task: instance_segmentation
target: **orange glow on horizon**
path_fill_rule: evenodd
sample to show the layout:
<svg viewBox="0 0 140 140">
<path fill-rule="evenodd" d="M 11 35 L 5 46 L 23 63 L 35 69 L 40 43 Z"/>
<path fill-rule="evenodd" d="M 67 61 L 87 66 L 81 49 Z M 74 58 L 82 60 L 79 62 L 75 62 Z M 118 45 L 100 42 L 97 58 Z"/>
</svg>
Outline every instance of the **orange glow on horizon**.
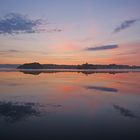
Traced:
<svg viewBox="0 0 140 140">
<path fill-rule="evenodd" d="M 16 53 L 14 57 L 6 57 L 0 56 L 0 64 L 20 64 L 27 63 L 38 62 L 42 64 L 64 64 L 73 65 L 82 64 L 87 62 L 93 64 L 121 64 L 136 65 L 140 65 L 139 56 L 140 50 L 139 45 L 140 47 L 140 43 L 135 43 L 123 44 L 119 45 L 119 48 L 106 51 L 100 51 L 90 52 L 82 50 L 81 51 L 77 50 L 76 45 L 76 44 L 68 42 L 67 43 L 59 46 L 59 44 L 57 47 L 60 52 L 53 54 L 55 55 L 47 54 L 49 55 L 45 55 L 37 54 L 39 55 L 33 54 L 25 54 L 23 58 L 23 56 L 19 57 L 20 56 L 16 57 Z M 61 51 L 62 49 L 63 51 L 63 52 Z"/>
</svg>

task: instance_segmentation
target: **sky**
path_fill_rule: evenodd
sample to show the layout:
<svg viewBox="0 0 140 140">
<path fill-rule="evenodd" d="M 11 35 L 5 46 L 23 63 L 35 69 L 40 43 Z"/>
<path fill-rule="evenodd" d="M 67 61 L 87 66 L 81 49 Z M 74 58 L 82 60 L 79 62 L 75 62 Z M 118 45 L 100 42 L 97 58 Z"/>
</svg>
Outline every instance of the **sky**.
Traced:
<svg viewBox="0 0 140 140">
<path fill-rule="evenodd" d="M 140 59 L 139 61 L 140 51 L 140 0 L 0 0 L 0 64 L 18 64 L 34 62 L 38 62 L 44 64 L 52 63 L 55 64 L 82 64 L 87 62 L 94 64 L 117 64 L 140 65 Z"/>
</svg>

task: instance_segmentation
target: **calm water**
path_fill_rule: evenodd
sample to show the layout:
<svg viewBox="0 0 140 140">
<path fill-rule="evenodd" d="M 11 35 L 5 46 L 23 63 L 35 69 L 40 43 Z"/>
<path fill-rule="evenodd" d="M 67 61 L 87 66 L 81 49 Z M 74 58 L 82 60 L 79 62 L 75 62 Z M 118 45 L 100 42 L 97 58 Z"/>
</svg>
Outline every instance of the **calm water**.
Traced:
<svg viewBox="0 0 140 140">
<path fill-rule="evenodd" d="M 16 72 L 0 72 L 0 139 L 4 140 L 7 138 L 15 139 L 28 138 L 56 138 L 58 139 L 63 137 L 67 138 L 93 139 L 97 140 L 102 139 L 121 139 L 125 140 L 131 139 L 133 140 L 140 139 L 140 72 L 118 73 L 103 73 L 81 72 L 42 72 Z"/>
</svg>

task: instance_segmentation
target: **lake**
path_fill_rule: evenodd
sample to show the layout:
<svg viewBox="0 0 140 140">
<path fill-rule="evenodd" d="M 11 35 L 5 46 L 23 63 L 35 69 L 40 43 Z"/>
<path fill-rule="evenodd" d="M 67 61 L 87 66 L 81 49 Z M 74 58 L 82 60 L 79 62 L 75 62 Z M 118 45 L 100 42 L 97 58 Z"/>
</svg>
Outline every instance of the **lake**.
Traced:
<svg viewBox="0 0 140 140">
<path fill-rule="evenodd" d="M 133 139 L 131 140 L 140 139 L 140 72 L 91 72 L 84 72 L 68 71 L 64 72 L 46 71 L 25 71 L 21 72 L 17 71 L 1 71 L 0 74 L 0 139 L 4 140 L 9 138 L 15 140 L 39 138 L 40 139 L 58 139 L 62 138 L 69 139 L 93 139 L 97 140 L 102 139 L 123 140 Z"/>
</svg>

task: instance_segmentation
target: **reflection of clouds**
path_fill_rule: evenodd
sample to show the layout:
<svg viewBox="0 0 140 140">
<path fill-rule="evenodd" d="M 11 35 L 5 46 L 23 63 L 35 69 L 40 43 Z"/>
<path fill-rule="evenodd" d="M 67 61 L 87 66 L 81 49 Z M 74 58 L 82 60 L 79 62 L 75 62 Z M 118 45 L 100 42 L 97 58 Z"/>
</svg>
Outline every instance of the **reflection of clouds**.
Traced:
<svg viewBox="0 0 140 140">
<path fill-rule="evenodd" d="M 58 104 L 46 104 L 47 106 L 54 107 L 62 107 L 62 105 Z"/>
<path fill-rule="evenodd" d="M 114 108 L 119 111 L 122 116 L 132 118 L 140 118 L 140 117 L 135 115 L 134 113 L 127 109 L 118 105 L 113 105 Z"/>
<path fill-rule="evenodd" d="M 11 122 L 16 122 L 26 119 L 28 117 L 35 116 L 39 116 L 41 113 L 39 109 L 36 107 L 40 105 L 39 104 L 31 103 L 25 103 L 11 102 L 1 101 L 0 104 L 0 117 L 4 118 L 4 120 L 13 123 Z"/>
<path fill-rule="evenodd" d="M 99 86 L 85 86 L 86 89 L 91 89 L 103 91 L 110 92 L 117 92 L 118 90 L 114 88 L 107 87 Z"/>
<path fill-rule="evenodd" d="M 23 84 L 22 82 L 22 84 L 18 82 L 15 80 L 0 80 L 0 85 L 5 85 L 11 87 L 22 86 Z"/>
<path fill-rule="evenodd" d="M 8 86 L 20 86 L 22 84 L 16 83 L 9 83 Z"/>
<path fill-rule="evenodd" d="M 35 116 L 36 117 L 41 117 L 41 115 L 46 111 L 40 108 L 44 107 L 53 107 L 57 108 L 62 107 L 62 105 L 56 104 L 42 104 L 31 102 L 17 102 L 7 101 L 9 102 L 5 101 L 0 101 L 0 117 L 4 119 L 7 122 L 13 123 L 18 122 L 24 120 L 28 119 L 27 118 Z"/>
</svg>

